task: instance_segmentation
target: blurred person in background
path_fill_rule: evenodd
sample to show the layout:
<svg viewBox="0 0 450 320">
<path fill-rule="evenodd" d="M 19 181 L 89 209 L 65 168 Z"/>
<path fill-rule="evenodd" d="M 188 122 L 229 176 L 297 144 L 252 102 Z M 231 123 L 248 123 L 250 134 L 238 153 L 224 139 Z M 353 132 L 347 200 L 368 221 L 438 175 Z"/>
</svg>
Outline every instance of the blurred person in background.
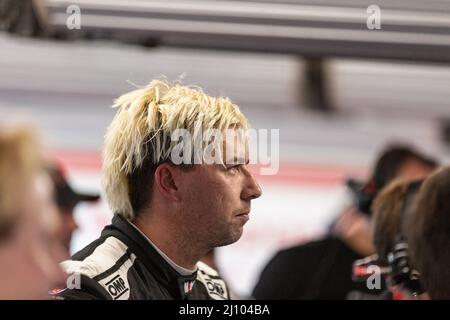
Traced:
<svg viewBox="0 0 450 320">
<path fill-rule="evenodd" d="M 36 139 L 36 132 L 28 127 L 8 127 L 0 127 L 0 284 L 0 299 L 41 299 L 46 298 L 48 289 L 55 285 L 64 281 L 64 275 L 58 263 L 65 258 L 64 253 L 57 236 L 61 221 L 53 200 L 53 188 L 51 180 L 45 171 Z"/>
<path fill-rule="evenodd" d="M 417 196 L 417 198 L 410 216 L 407 220 L 407 234 L 412 261 L 420 273 L 422 282 L 431 299 L 450 299 L 450 167 L 445 167 L 438 170 L 425 180 Z"/>
<path fill-rule="evenodd" d="M 106 227 L 99 238 L 77 253 L 69 260 L 62 263 L 68 274 L 77 274 L 81 276 L 81 288 L 64 290 L 56 296 L 65 299 L 154 299 L 158 300 L 187 299 L 230 299 L 230 293 L 225 282 L 216 271 L 199 260 L 214 248 L 234 243 L 241 237 L 244 225 L 248 221 L 251 201 L 261 195 L 261 190 L 248 169 L 248 152 L 246 137 L 238 136 L 237 143 L 234 139 L 218 138 L 220 163 L 195 163 L 191 152 L 183 150 L 183 161 L 176 165 L 173 155 L 179 142 L 171 140 L 177 132 L 190 134 L 183 137 L 183 143 L 191 146 L 197 141 L 205 141 L 201 131 L 214 129 L 221 133 L 227 130 L 248 129 L 247 119 L 228 98 L 207 96 L 201 89 L 155 80 L 147 86 L 125 94 L 114 101 L 118 111 L 107 131 L 103 156 L 103 183 L 107 200 L 114 214 L 112 224 Z"/>
<path fill-rule="evenodd" d="M 347 299 L 353 291 L 376 295 L 382 293 L 384 289 L 374 290 L 367 288 L 366 284 L 357 283 L 352 280 L 352 268 L 354 261 L 375 253 L 372 237 L 370 218 L 370 207 L 378 192 L 388 183 L 395 178 L 414 179 L 423 177 L 430 173 L 437 164 L 434 160 L 407 146 L 399 145 L 391 145 L 384 150 L 376 161 L 371 177 L 363 188 L 355 190 L 357 200 L 354 205 L 345 209 L 332 224 L 329 234 L 323 239 L 282 250 L 273 257 L 263 270 L 253 292 L 253 296 L 257 299 Z"/>
<path fill-rule="evenodd" d="M 99 195 L 81 193 L 74 190 L 69 184 L 64 174 L 62 167 L 55 162 L 47 163 L 47 169 L 53 182 L 55 189 L 57 206 L 61 217 L 61 225 L 59 235 L 61 242 L 66 250 L 69 257 L 70 251 L 71 240 L 74 232 L 79 228 L 74 216 L 74 211 L 77 205 L 81 202 L 95 202 L 100 198 Z"/>
<path fill-rule="evenodd" d="M 373 218 L 373 241 L 377 252 L 376 256 L 377 264 L 386 270 L 386 291 L 379 299 L 390 300 L 425 299 L 426 295 L 420 282 L 420 276 L 413 266 L 409 257 L 408 242 L 406 235 L 406 222 L 411 212 L 412 205 L 422 183 L 423 179 L 407 181 L 398 179 L 385 186 L 377 196 L 372 206 Z"/>
</svg>

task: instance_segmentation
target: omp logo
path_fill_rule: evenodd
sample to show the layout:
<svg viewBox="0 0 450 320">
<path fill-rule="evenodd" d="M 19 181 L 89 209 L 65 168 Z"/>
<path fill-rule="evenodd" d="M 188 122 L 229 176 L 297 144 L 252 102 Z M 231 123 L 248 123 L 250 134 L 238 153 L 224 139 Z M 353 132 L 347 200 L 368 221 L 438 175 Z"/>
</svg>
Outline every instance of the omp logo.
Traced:
<svg viewBox="0 0 450 320">
<path fill-rule="evenodd" d="M 128 279 L 128 272 L 137 257 L 133 254 L 130 254 L 128 259 L 121 265 L 119 269 L 113 272 L 101 280 L 98 281 L 99 283 L 111 297 L 112 299 L 117 300 L 129 300 L 131 291 L 130 286 Z M 126 251 L 125 254 L 120 257 L 119 255 L 115 257 L 116 265 L 118 260 L 121 261 L 125 259 L 128 254 Z"/>
<path fill-rule="evenodd" d="M 207 288 L 210 294 L 214 294 L 219 296 L 223 298 L 225 298 L 225 291 L 222 285 L 218 283 L 214 282 L 210 280 L 207 280 L 206 283 Z"/>
<path fill-rule="evenodd" d="M 110 293 L 114 300 L 115 300 L 117 299 L 130 289 L 126 287 L 125 281 L 120 277 L 122 276 L 118 275 L 105 284 L 105 285 L 109 293 Z"/>
</svg>

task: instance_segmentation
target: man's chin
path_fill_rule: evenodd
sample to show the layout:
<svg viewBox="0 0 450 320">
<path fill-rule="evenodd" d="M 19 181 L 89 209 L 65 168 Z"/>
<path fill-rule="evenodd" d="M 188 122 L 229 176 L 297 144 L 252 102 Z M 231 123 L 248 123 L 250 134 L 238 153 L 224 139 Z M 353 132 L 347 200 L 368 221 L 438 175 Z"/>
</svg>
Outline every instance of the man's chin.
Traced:
<svg viewBox="0 0 450 320">
<path fill-rule="evenodd" d="M 216 246 L 216 247 L 220 247 L 230 245 L 236 242 L 242 237 L 243 231 L 243 227 L 239 227 L 238 229 L 232 231 L 226 238 L 224 236 L 223 241 L 220 241 Z"/>
</svg>

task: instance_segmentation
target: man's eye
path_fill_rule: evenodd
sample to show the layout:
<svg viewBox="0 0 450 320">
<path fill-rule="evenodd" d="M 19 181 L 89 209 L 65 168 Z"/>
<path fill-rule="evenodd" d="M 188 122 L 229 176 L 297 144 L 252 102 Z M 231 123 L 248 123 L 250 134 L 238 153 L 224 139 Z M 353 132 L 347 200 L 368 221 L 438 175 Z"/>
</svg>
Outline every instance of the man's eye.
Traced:
<svg viewBox="0 0 450 320">
<path fill-rule="evenodd" d="M 239 165 L 234 165 L 236 166 L 231 166 L 227 168 L 227 171 L 237 171 L 239 169 Z"/>
</svg>

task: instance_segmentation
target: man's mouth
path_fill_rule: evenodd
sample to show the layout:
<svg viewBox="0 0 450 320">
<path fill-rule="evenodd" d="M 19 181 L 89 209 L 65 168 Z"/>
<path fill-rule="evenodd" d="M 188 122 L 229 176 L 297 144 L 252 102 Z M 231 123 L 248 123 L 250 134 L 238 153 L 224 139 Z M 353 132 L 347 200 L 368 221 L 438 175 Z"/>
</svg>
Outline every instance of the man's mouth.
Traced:
<svg viewBox="0 0 450 320">
<path fill-rule="evenodd" d="M 244 212 L 237 215 L 235 216 L 245 222 L 249 220 L 249 212 L 247 211 L 248 212 Z"/>
</svg>

